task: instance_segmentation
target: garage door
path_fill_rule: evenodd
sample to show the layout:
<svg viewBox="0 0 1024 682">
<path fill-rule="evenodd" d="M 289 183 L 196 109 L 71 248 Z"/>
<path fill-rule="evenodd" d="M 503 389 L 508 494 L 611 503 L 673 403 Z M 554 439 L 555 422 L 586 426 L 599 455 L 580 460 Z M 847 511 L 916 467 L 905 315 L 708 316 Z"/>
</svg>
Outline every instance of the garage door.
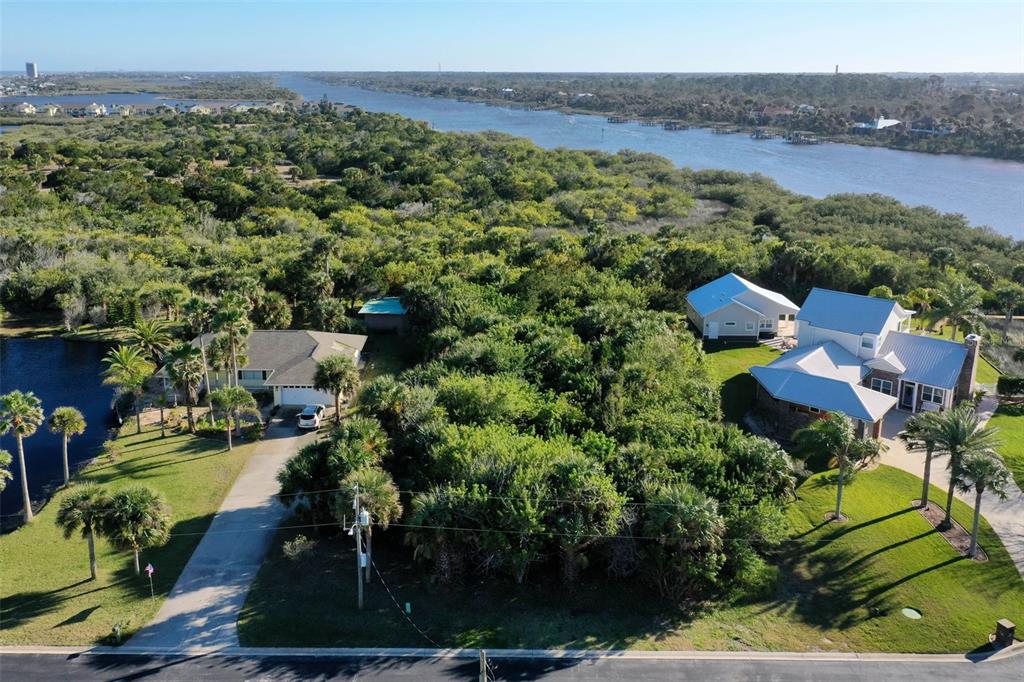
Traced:
<svg viewBox="0 0 1024 682">
<path fill-rule="evenodd" d="M 281 403 L 285 405 L 298 405 L 321 404 L 332 407 L 334 400 L 333 394 L 316 390 L 311 387 L 285 387 L 281 389 Z"/>
</svg>

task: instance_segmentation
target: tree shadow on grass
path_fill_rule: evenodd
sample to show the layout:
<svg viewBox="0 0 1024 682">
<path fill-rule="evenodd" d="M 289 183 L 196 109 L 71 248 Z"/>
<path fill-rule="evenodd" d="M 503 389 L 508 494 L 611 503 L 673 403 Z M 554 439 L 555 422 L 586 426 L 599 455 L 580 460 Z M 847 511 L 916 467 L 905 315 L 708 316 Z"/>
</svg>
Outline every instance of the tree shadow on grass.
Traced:
<svg viewBox="0 0 1024 682">
<path fill-rule="evenodd" d="M 124 582 L 121 577 L 109 583 L 83 592 L 71 592 L 75 588 L 93 581 L 85 579 L 58 589 L 49 591 L 30 591 L 18 593 L 5 597 L 0 605 L 0 621 L 5 629 L 15 628 L 27 622 L 57 610 L 63 603 L 94 593 L 103 591 L 119 585 Z"/>
<path fill-rule="evenodd" d="M 736 423 L 742 423 L 744 416 L 753 407 L 756 389 L 754 377 L 743 372 L 730 378 L 721 383 L 721 397 L 724 419 Z"/>
<path fill-rule="evenodd" d="M 54 629 L 84 622 L 89 618 L 89 616 L 101 607 L 100 605 L 95 605 L 82 610 L 54 626 Z"/>
</svg>

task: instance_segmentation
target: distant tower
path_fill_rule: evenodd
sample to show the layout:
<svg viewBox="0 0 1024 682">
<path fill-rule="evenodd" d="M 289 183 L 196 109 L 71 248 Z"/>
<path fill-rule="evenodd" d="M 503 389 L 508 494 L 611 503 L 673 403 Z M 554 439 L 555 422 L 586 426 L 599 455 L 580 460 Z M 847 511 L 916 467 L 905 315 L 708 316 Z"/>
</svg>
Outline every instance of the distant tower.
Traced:
<svg viewBox="0 0 1024 682">
<path fill-rule="evenodd" d="M 26 62 L 25 67 L 26 77 L 30 79 L 34 79 L 38 78 L 38 72 L 36 63 L 32 62 Z"/>
<path fill-rule="evenodd" d="M 838 75 L 839 73 L 839 67 L 838 63 L 835 67 L 835 75 Z"/>
</svg>

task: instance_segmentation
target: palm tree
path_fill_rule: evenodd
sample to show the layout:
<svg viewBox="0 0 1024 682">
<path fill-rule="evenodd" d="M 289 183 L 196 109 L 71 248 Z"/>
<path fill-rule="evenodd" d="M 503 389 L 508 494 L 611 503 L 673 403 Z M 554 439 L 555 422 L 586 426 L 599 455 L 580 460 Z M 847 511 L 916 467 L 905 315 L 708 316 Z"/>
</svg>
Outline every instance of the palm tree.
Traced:
<svg viewBox="0 0 1024 682">
<path fill-rule="evenodd" d="M 368 561 L 372 563 L 372 533 L 373 525 L 378 525 L 385 531 L 389 524 L 400 519 L 402 511 L 398 490 L 390 474 L 377 466 L 365 466 L 350 473 L 341 481 L 340 486 L 346 493 L 339 496 L 335 509 L 335 515 L 341 522 L 347 513 L 351 519 L 353 497 L 347 492 L 358 490 L 361 507 L 368 511 L 373 522 L 367 529 L 366 545 Z M 366 572 L 366 581 L 369 582 L 370 572 Z"/>
<path fill-rule="evenodd" d="M 918 321 L 923 325 L 926 321 L 930 323 L 934 321 L 932 315 L 933 311 L 932 309 L 937 297 L 937 293 L 934 289 L 922 287 L 917 287 L 906 294 L 907 301 L 910 305 L 908 307 L 916 308 L 918 312 Z"/>
<path fill-rule="evenodd" d="M 140 410 L 141 398 L 146 380 L 150 377 L 155 367 L 147 358 L 144 351 L 138 346 L 119 345 L 116 349 L 110 349 L 103 360 L 108 366 L 104 373 L 104 383 L 117 386 L 123 394 L 132 394 L 134 401 L 134 405 L 137 427 L 137 433 L 141 433 L 141 417 Z"/>
<path fill-rule="evenodd" d="M 150 320 L 143 319 L 138 321 L 128 333 L 128 337 L 143 350 L 149 359 L 156 364 L 160 363 L 164 353 L 169 347 L 173 339 L 169 332 L 167 322 L 158 319 Z"/>
<path fill-rule="evenodd" d="M 865 465 L 878 458 L 884 448 L 883 444 L 873 439 L 861 439 L 856 436 L 852 420 L 840 413 L 828 413 L 810 425 L 794 432 L 793 437 L 799 449 L 807 455 L 822 453 L 830 457 L 829 465 L 838 467 L 836 507 L 833 520 L 843 520 L 841 512 L 844 486 L 846 472 L 856 467 Z"/>
<path fill-rule="evenodd" d="M 939 528 L 946 529 L 952 526 L 951 512 L 956 483 L 959 478 L 964 457 L 977 455 L 994 455 L 999 444 L 997 429 L 983 425 L 973 406 L 969 404 L 962 404 L 937 416 L 934 430 L 935 450 L 949 456 L 948 468 L 950 472 L 950 479 L 947 495 L 945 517 Z"/>
<path fill-rule="evenodd" d="M 2 492 L 6 487 L 7 482 L 13 477 L 10 471 L 10 465 L 12 461 L 12 457 L 10 453 L 5 450 L 0 449 L 0 492 Z"/>
<path fill-rule="evenodd" d="M 953 327 L 953 341 L 957 340 L 961 327 L 965 330 L 976 329 L 984 324 L 984 316 L 981 310 L 982 302 L 982 289 L 975 284 L 958 278 L 950 281 L 939 290 L 937 313 L 946 319 Z"/>
<path fill-rule="evenodd" d="M 1007 341 L 1012 322 L 1013 315 L 1016 310 L 1024 308 L 1024 286 L 1013 282 L 1005 282 L 993 292 L 1000 307 L 1005 313 L 1005 321 L 1002 339 L 1005 344 Z"/>
<path fill-rule="evenodd" d="M 906 423 L 904 429 L 898 436 L 904 442 L 910 450 L 925 451 L 925 462 L 922 492 L 920 500 L 920 508 L 928 509 L 929 502 L 931 465 L 936 445 L 937 414 L 932 412 L 923 412 L 913 415 Z"/>
<path fill-rule="evenodd" d="M 162 495 L 146 486 L 138 485 L 117 491 L 111 496 L 107 511 L 102 516 L 101 530 L 103 534 L 117 550 L 133 552 L 135 575 L 140 573 L 139 553 L 143 549 L 160 546 L 166 543 L 169 537 L 171 523 L 170 510 Z"/>
<path fill-rule="evenodd" d="M 203 379 L 204 368 L 200 349 L 187 342 L 182 342 L 171 348 L 167 356 L 168 360 L 166 367 L 169 377 L 176 391 L 180 391 L 184 397 L 186 406 L 188 423 L 190 432 L 195 433 L 195 423 L 193 413 L 193 408 L 197 401 L 199 388 Z"/>
<path fill-rule="evenodd" d="M 214 329 L 225 336 L 229 347 L 233 379 L 229 379 L 229 384 L 238 385 L 238 348 L 252 332 L 252 326 L 248 318 L 249 304 L 247 300 L 236 294 L 230 293 L 221 298 L 217 311 L 213 317 L 213 325 Z"/>
<path fill-rule="evenodd" d="M 956 486 L 965 493 L 975 490 L 975 502 L 970 547 L 967 555 L 972 558 L 976 554 L 982 496 L 987 489 L 1001 499 L 1006 499 L 1011 476 L 1002 459 L 993 453 L 977 452 L 963 456 Z"/>
<path fill-rule="evenodd" d="M 62 406 L 55 409 L 51 415 L 49 425 L 51 432 L 62 434 L 64 486 L 69 484 L 68 449 L 68 443 L 71 436 L 83 433 L 87 425 L 82 413 L 74 407 Z"/>
<path fill-rule="evenodd" d="M 226 430 L 229 451 L 233 449 L 231 421 L 234 414 L 236 428 L 240 425 L 239 412 L 244 411 L 254 412 L 257 408 L 255 400 L 247 390 L 238 386 L 218 388 L 212 392 L 211 398 L 214 406 L 225 414 Z"/>
<path fill-rule="evenodd" d="M 184 305 L 183 310 L 186 321 L 192 333 L 197 335 L 202 362 L 204 381 L 207 394 L 207 404 L 209 419 L 212 426 L 214 421 L 213 408 L 209 395 L 211 388 L 209 377 L 209 365 L 207 361 L 204 334 L 211 329 L 212 305 L 207 301 L 198 297 L 193 297 Z"/>
<path fill-rule="evenodd" d="M 88 546 L 91 577 L 94 581 L 97 577 L 97 563 L 94 542 L 94 537 L 99 531 L 104 517 L 107 513 L 111 502 L 110 498 L 102 488 L 91 484 L 76 488 L 61 500 L 55 520 L 56 525 L 63 530 L 65 539 L 70 539 L 75 532 L 80 530 L 82 537 L 87 540 Z"/>
<path fill-rule="evenodd" d="M 335 422 L 340 425 L 340 410 L 342 394 L 353 392 L 359 385 L 359 372 L 350 356 L 339 354 L 335 354 L 327 357 L 318 363 L 314 378 L 314 388 L 332 392 L 334 396 L 335 412 Z"/>
<path fill-rule="evenodd" d="M 0 436 L 12 431 L 16 438 L 20 477 L 24 508 L 23 513 L 25 523 L 31 522 L 33 518 L 28 486 L 23 443 L 24 438 L 33 435 L 44 420 L 41 402 L 32 392 L 25 393 L 15 390 L 0 397 Z"/>
</svg>

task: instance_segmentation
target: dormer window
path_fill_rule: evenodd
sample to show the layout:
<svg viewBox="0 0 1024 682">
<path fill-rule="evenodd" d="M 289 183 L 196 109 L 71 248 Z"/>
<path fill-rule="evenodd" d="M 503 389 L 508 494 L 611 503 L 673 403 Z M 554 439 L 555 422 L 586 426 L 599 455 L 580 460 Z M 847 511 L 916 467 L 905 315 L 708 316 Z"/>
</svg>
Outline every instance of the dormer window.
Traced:
<svg viewBox="0 0 1024 682">
<path fill-rule="evenodd" d="M 862 337 L 861 343 L 861 347 L 865 349 L 869 349 L 873 350 L 875 346 L 875 339 L 868 337 Z"/>
</svg>

